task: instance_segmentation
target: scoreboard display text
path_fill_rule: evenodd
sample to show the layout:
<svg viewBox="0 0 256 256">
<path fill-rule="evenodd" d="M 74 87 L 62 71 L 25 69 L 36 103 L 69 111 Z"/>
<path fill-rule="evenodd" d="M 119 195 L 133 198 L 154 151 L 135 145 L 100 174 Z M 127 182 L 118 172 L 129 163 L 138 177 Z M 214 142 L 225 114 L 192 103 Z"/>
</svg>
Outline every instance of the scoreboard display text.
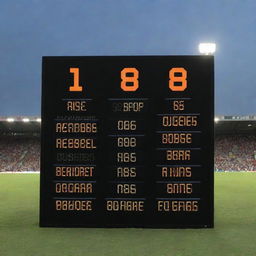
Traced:
<svg viewBox="0 0 256 256">
<path fill-rule="evenodd" d="M 213 227 L 213 189 L 214 149 L 214 62 L 212 56 L 119 56 L 91 57 L 43 57 L 42 94 L 41 174 L 40 217 L 40 227 L 125 227 L 168 228 L 184 228 Z"/>
</svg>

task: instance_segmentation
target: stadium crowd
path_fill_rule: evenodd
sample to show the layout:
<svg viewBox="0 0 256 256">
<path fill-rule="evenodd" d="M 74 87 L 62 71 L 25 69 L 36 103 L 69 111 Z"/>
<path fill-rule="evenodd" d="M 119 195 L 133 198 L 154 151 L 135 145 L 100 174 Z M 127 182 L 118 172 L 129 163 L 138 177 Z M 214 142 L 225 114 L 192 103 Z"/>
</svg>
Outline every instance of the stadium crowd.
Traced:
<svg viewBox="0 0 256 256">
<path fill-rule="evenodd" d="M 15 136 L 0 136 L 0 171 L 5 172 L 11 172 L 34 171 L 39 171 L 40 167 L 40 141 L 39 137 L 35 137 L 29 136 L 31 137 Z"/>
<path fill-rule="evenodd" d="M 223 135 L 221 136 L 217 136 L 215 140 L 215 169 L 218 171 L 256 171 L 256 136 Z"/>
<path fill-rule="evenodd" d="M 256 171 L 256 136 L 236 136 L 222 135 L 215 138 L 215 170 L 220 171 Z M 37 136 L 23 137 L 25 136 L 0 136 L 0 172 L 5 172 L 40 171 L 40 138 Z"/>
</svg>

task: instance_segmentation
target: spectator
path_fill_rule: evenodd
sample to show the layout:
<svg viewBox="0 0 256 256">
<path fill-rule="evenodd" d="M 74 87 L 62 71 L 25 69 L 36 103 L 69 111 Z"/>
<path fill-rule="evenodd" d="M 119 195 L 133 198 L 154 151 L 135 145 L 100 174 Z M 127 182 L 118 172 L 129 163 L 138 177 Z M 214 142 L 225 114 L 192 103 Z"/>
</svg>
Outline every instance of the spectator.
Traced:
<svg viewBox="0 0 256 256">
<path fill-rule="evenodd" d="M 220 135 L 215 138 L 215 170 L 220 171 L 256 171 L 256 136 Z M 40 140 L 38 136 L 2 136 L 0 139 L 0 172 L 9 171 L 15 172 L 28 171 L 40 171 Z"/>
<path fill-rule="evenodd" d="M 215 142 L 215 169 L 221 171 L 256 171 L 256 165 L 254 157 L 254 152 L 256 148 L 256 136 L 228 135 L 222 135 L 216 137 Z"/>
<path fill-rule="evenodd" d="M 39 137 L 35 137 L 29 136 L 31 137 L 21 136 L 5 136 L 0 138 L 0 171 L 4 172 L 5 171 L 19 172 L 24 171 L 39 171 L 40 167 L 39 168 L 40 160 L 40 141 Z"/>
</svg>

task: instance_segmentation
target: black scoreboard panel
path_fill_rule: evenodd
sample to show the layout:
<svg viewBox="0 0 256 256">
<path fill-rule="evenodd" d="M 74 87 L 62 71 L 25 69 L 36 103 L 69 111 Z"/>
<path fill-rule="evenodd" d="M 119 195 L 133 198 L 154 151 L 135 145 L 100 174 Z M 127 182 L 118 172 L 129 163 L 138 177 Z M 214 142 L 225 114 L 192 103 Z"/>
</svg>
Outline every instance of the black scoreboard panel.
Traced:
<svg viewBox="0 0 256 256">
<path fill-rule="evenodd" d="M 165 228 L 213 227 L 213 175 L 214 163 L 213 159 L 214 145 L 214 64 L 212 56 L 122 56 L 94 57 L 43 57 L 42 96 L 41 180 L 40 226 L 79 227 L 132 227 Z"/>
</svg>

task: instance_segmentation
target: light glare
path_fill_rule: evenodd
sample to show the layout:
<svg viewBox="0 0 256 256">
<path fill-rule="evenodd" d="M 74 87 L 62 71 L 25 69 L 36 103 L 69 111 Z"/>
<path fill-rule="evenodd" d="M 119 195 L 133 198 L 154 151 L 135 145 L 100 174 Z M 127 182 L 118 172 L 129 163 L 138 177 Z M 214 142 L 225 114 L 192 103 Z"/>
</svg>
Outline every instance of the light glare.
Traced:
<svg viewBox="0 0 256 256">
<path fill-rule="evenodd" d="M 7 118 L 7 122 L 14 122 L 14 118 Z"/>
<path fill-rule="evenodd" d="M 207 55 L 215 53 L 216 49 L 216 44 L 214 43 L 200 43 L 199 46 L 199 51 L 202 55 L 203 54 Z"/>
<path fill-rule="evenodd" d="M 27 118 L 23 118 L 22 121 L 24 122 L 28 122 L 31 121 Z"/>
</svg>

